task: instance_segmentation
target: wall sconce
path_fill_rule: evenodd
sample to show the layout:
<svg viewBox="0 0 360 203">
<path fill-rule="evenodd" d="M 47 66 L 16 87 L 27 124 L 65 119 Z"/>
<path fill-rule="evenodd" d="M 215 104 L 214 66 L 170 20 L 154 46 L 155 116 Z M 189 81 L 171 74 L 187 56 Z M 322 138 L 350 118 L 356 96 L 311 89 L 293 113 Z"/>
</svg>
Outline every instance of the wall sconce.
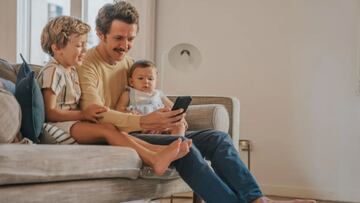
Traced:
<svg viewBox="0 0 360 203">
<path fill-rule="evenodd" d="M 184 72 L 190 71 L 199 67 L 202 59 L 201 54 L 198 48 L 191 44 L 187 43 L 180 43 L 171 48 L 168 54 L 168 60 L 171 66 L 174 68 Z"/>
</svg>

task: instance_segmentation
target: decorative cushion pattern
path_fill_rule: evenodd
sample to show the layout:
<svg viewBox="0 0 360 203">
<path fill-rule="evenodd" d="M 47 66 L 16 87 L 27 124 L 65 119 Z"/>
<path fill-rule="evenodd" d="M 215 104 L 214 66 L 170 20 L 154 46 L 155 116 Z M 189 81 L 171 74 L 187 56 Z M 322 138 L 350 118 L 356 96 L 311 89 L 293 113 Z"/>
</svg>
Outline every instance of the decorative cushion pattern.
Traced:
<svg viewBox="0 0 360 203">
<path fill-rule="evenodd" d="M 0 143 L 9 143 L 13 141 L 19 131 L 21 123 L 21 112 L 20 107 L 14 96 L 10 93 L 4 90 L 0 89 L 0 139 Z"/>
</svg>

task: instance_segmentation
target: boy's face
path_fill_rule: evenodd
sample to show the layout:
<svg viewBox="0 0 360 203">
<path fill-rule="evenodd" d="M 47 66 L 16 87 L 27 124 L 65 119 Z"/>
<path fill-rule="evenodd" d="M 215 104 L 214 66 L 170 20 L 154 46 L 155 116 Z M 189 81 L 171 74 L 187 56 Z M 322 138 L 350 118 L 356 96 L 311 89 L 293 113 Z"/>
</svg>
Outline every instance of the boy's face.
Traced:
<svg viewBox="0 0 360 203">
<path fill-rule="evenodd" d="M 62 58 L 61 62 L 64 67 L 68 67 L 77 65 L 81 65 L 84 59 L 85 54 L 86 50 L 87 39 L 87 35 L 84 35 L 72 34 L 69 41 L 65 47 L 59 50 L 60 56 Z"/>
<path fill-rule="evenodd" d="M 132 48 L 134 39 L 135 39 L 137 32 L 137 24 L 129 24 L 125 22 L 118 20 L 114 20 L 111 25 L 108 33 L 105 35 L 102 33 L 98 32 L 98 35 L 101 41 L 102 46 L 105 53 L 102 53 L 108 63 L 114 64 L 118 61 L 122 60 L 127 52 Z"/>
<path fill-rule="evenodd" d="M 156 82 L 156 69 L 152 67 L 140 68 L 139 67 L 135 69 L 129 81 L 130 86 L 136 89 L 144 92 L 151 93 L 155 90 Z"/>
</svg>

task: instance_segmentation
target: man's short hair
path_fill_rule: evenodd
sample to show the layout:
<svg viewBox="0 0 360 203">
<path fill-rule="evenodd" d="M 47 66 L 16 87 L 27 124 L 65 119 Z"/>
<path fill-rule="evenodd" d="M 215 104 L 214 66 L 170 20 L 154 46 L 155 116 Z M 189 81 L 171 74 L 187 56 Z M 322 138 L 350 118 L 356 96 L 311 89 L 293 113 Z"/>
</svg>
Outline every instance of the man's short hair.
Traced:
<svg viewBox="0 0 360 203">
<path fill-rule="evenodd" d="M 118 1 L 112 4 L 106 4 L 100 9 L 96 18 L 96 29 L 103 34 L 108 34 L 113 20 L 119 20 L 129 24 L 136 24 L 137 26 L 137 33 L 139 30 L 139 15 L 135 7 L 130 4 L 129 2 L 123 1 Z"/>
<path fill-rule="evenodd" d="M 64 48 L 70 40 L 70 36 L 73 34 L 83 35 L 88 33 L 90 30 L 90 26 L 82 21 L 74 17 L 70 16 L 59 16 L 50 20 L 42 30 L 41 39 L 41 44 L 43 51 L 53 56 L 53 51 L 51 47 L 52 44 L 56 44 L 60 48 Z"/>
</svg>

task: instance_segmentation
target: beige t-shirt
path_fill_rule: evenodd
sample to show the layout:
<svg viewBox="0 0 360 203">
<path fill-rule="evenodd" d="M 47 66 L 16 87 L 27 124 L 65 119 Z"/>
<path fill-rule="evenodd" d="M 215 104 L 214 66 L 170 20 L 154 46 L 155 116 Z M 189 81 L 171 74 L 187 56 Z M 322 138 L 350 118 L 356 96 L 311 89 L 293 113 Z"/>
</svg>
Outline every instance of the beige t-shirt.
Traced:
<svg viewBox="0 0 360 203">
<path fill-rule="evenodd" d="M 110 108 L 110 110 L 102 114 L 103 118 L 99 122 L 111 123 L 117 126 L 121 130 L 128 132 L 142 130 L 140 126 L 140 115 L 134 115 L 113 110 L 115 108 L 119 98 L 127 85 L 127 72 L 133 63 L 133 59 L 127 56 L 122 60 L 113 65 L 107 63 L 103 60 L 95 47 L 88 50 L 82 66 L 77 68 L 80 82 L 81 91 L 80 108 L 84 109 L 92 104 L 97 104 L 106 106 Z"/>
</svg>

